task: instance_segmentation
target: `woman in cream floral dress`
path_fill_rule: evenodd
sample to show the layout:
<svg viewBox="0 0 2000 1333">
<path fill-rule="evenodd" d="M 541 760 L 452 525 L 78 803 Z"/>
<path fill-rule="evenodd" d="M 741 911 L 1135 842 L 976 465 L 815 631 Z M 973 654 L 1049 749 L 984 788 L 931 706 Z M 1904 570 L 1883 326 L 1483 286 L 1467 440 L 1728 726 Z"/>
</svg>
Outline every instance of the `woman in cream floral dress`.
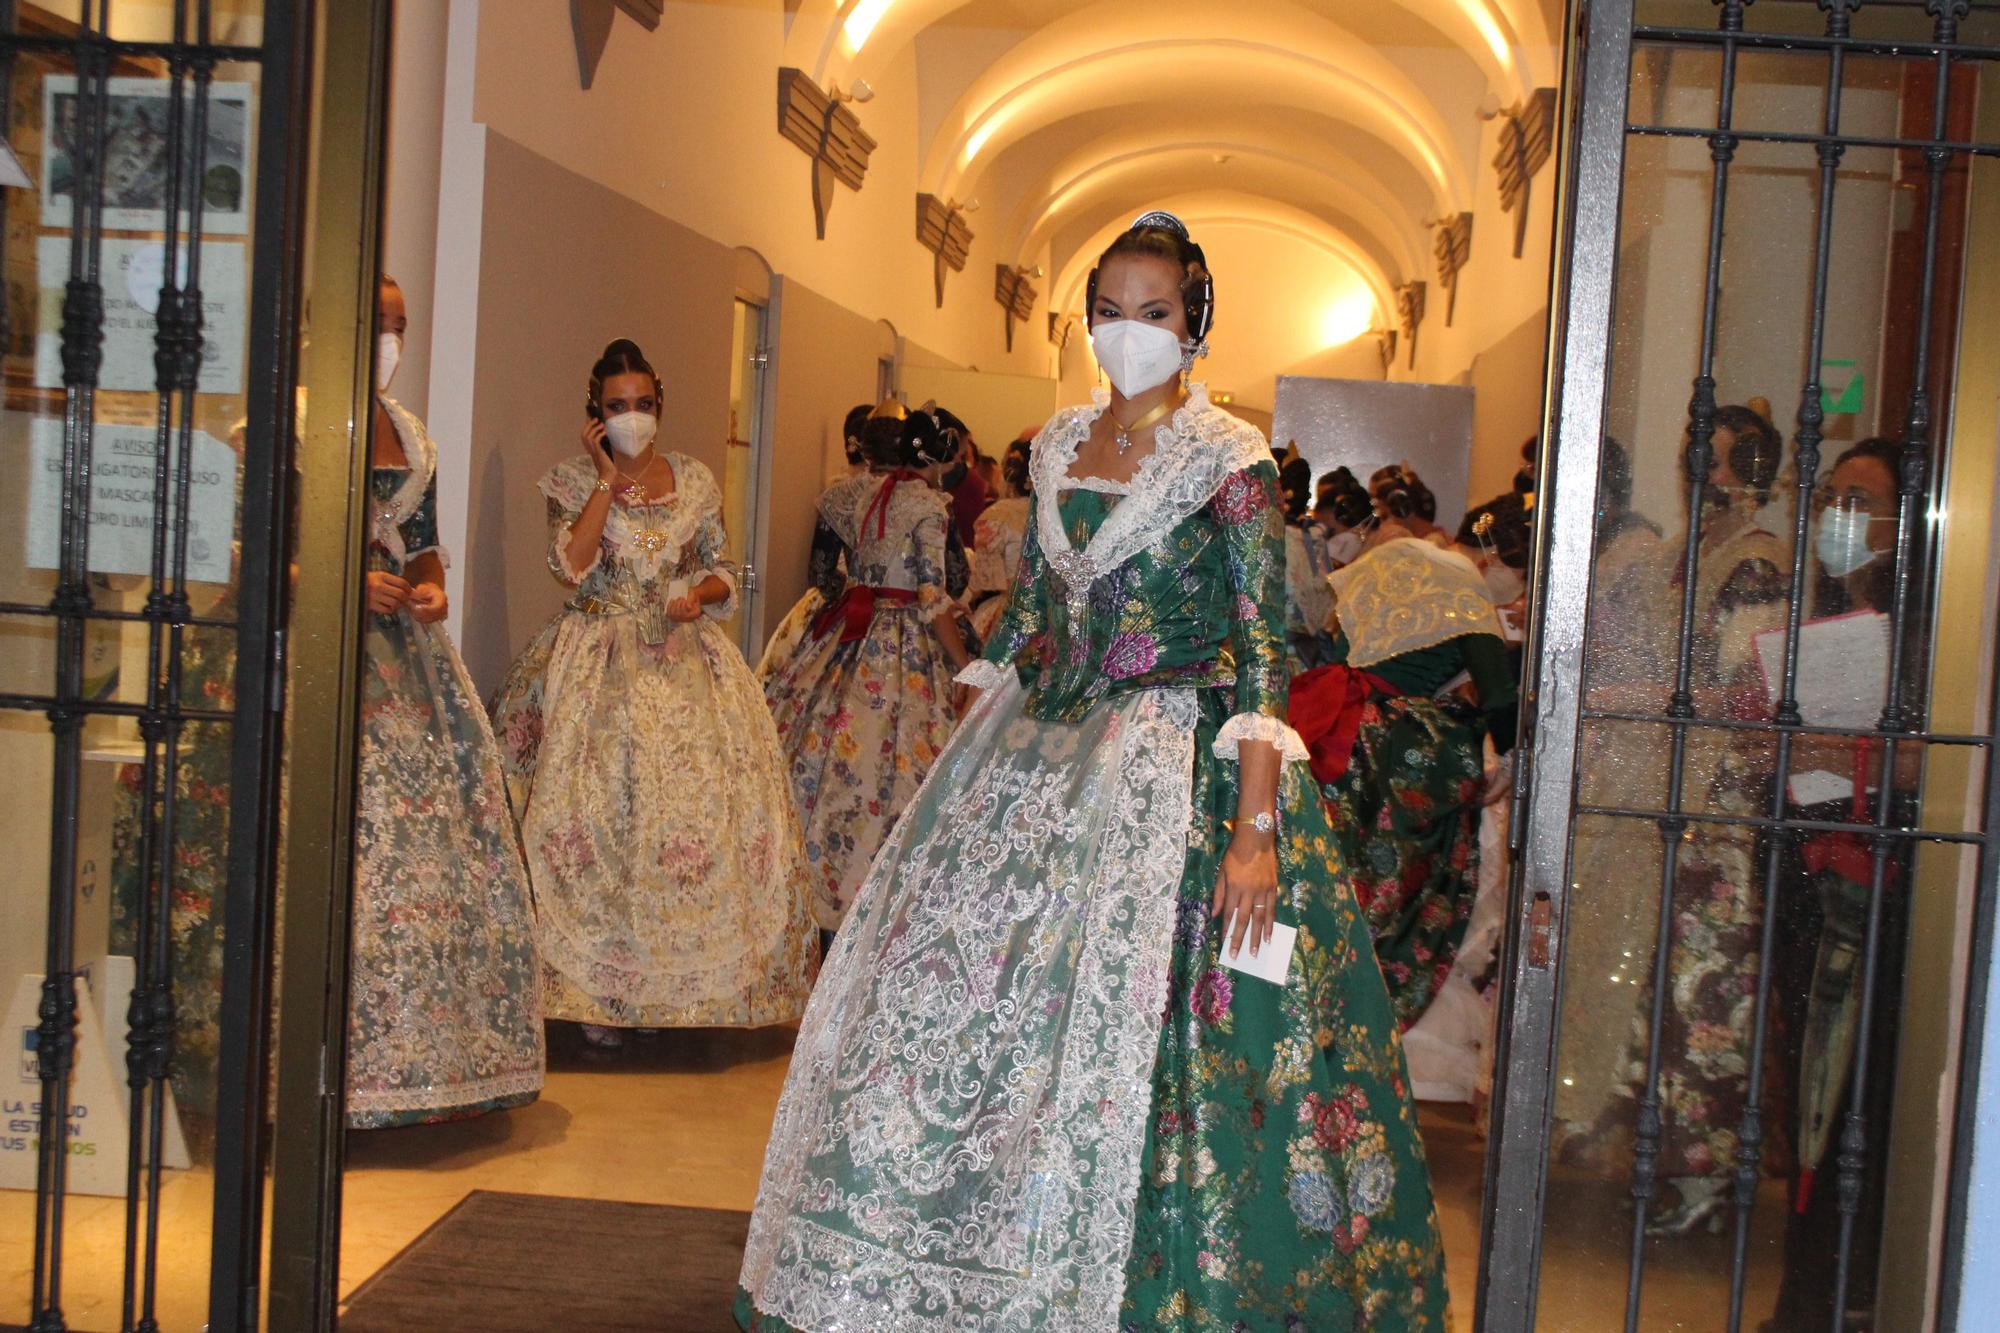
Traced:
<svg viewBox="0 0 2000 1333">
<path fill-rule="evenodd" d="M 721 626 L 736 602 L 735 576 L 724 561 L 719 489 L 710 471 L 693 458 L 653 448 L 662 400 L 660 383 L 634 343 L 613 342 L 593 370 L 585 452 L 556 465 L 539 482 L 550 512 L 552 569 L 576 594 L 512 665 L 495 710 L 537 900 L 545 1009 L 549 1017 L 580 1022 L 593 1044 L 616 1046 L 620 1028 L 769 1025 L 799 1017 L 812 981 L 816 958 L 798 830 L 772 724 L 751 672 Z"/>
<path fill-rule="evenodd" d="M 981 693 L 871 869 L 805 1017 L 775 1121 L 742 1272 L 737 1319 L 761 1332 L 1084 1330 L 1148 1333 L 1442 1330 L 1447 1324 L 1443 1255 L 1400 1044 L 1366 924 L 1332 859 L 1332 840 L 1299 736 L 1285 724 L 1284 532 L 1273 459 L 1260 433 L 1179 384 L 1213 308 L 1205 262 L 1177 219 L 1151 214 L 1107 251 L 1090 285 L 1093 344 L 1119 393 L 1057 415 L 1034 444 L 1035 508 L 1009 607 L 983 657 L 962 678 Z M 1235 970 L 1256 948 L 1275 979 Z"/>
<path fill-rule="evenodd" d="M 932 482 L 938 467 L 957 452 L 957 437 L 927 411 L 910 412 L 892 401 L 863 427 L 863 446 L 872 470 L 837 482 L 821 496 L 812 556 L 813 581 L 827 605 L 783 663 L 773 668 L 765 684 L 799 809 L 814 886 L 814 910 L 822 929 L 837 930 L 882 841 L 951 735 L 955 723 L 953 674 L 967 659 L 953 598 L 965 588 L 964 562 L 951 537 L 949 502 Z"/>
<path fill-rule="evenodd" d="M 364 645 L 346 1112 L 350 1128 L 376 1128 L 466 1117 L 534 1101 L 543 1083 L 544 1059 L 528 882 L 510 819 L 498 749 L 478 695 L 442 625 L 447 609 L 436 521 L 436 448 L 419 419 L 386 396 L 378 402 L 372 450 L 367 632 Z M 392 376 L 405 318 L 400 290 L 385 280 L 382 293 L 378 392 Z"/>
</svg>

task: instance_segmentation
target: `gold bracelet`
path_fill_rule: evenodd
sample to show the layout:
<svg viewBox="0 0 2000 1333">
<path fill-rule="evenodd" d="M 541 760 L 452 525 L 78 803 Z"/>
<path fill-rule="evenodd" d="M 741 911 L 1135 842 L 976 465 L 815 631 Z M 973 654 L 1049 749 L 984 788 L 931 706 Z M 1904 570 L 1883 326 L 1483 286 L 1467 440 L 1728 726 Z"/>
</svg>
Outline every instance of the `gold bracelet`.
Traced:
<svg viewBox="0 0 2000 1333">
<path fill-rule="evenodd" d="M 594 489 L 598 493 L 603 493 L 607 494 L 611 492 L 613 488 L 610 481 L 600 478 L 596 481 Z"/>
</svg>

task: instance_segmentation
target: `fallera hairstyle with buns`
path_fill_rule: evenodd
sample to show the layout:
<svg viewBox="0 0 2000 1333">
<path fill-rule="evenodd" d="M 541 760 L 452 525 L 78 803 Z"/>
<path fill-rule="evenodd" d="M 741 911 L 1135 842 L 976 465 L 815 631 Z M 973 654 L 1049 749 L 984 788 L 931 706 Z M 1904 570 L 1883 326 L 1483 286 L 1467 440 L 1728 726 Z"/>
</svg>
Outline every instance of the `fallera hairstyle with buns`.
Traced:
<svg viewBox="0 0 2000 1333">
<path fill-rule="evenodd" d="M 1171 213 L 1155 211 L 1144 214 L 1110 243 L 1092 269 L 1087 282 L 1087 324 L 1095 320 L 1099 275 L 1105 263 L 1122 256 L 1144 256 L 1166 260 L 1180 267 L 1184 276 L 1180 284 L 1190 343 L 1201 348 L 1212 329 L 1214 310 L 1214 283 L 1202 248 L 1192 240 L 1185 224 Z"/>
<path fill-rule="evenodd" d="M 644 375 L 651 381 L 656 404 L 663 410 L 664 398 L 661 380 L 637 344 L 630 339 L 618 338 L 608 344 L 592 368 L 589 383 L 589 402 L 601 414 L 603 385 L 609 379 L 620 375 L 635 374 Z"/>
</svg>

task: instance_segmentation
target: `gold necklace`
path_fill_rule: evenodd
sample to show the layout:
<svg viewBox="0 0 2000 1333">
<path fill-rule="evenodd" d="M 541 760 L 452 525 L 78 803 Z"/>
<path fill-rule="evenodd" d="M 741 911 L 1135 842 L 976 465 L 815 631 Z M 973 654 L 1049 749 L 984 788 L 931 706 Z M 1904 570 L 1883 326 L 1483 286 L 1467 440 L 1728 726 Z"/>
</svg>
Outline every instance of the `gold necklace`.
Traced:
<svg viewBox="0 0 2000 1333">
<path fill-rule="evenodd" d="M 1159 423 L 1185 402 L 1185 396 L 1176 392 L 1145 413 L 1129 426 L 1118 423 L 1116 416 L 1112 414 L 1117 452 L 1123 456 L 1133 444 L 1133 435 Z"/>
<path fill-rule="evenodd" d="M 649 502 L 649 493 L 643 481 L 660 459 L 656 453 L 653 461 L 646 466 L 638 477 L 634 477 L 624 471 L 618 464 L 614 462 L 614 469 L 620 477 L 626 480 L 629 484 L 617 492 L 629 507 L 645 507 Z"/>
</svg>

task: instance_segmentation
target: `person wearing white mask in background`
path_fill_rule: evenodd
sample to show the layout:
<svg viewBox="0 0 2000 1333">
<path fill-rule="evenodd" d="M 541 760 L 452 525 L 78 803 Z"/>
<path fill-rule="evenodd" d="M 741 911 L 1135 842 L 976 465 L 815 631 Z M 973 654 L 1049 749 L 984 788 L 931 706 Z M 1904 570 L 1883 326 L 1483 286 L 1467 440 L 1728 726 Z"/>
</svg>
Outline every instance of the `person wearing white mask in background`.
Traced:
<svg viewBox="0 0 2000 1333">
<path fill-rule="evenodd" d="M 386 277 L 380 291 L 375 414 L 371 439 L 371 507 L 361 692 L 361 723 L 346 1107 L 349 1128 L 379 1128 L 466 1117 L 532 1102 L 543 1084 L 544 1054 L 529 884 L 510 819 L 499 751 L 475 689 L 442 625 L 448 608 L 436 518 L 436 448 L 421 421 L 386 394 L 397 369 L 406 319 L 402 292 Z"/>
<path fill-rule="evenodd" d="M 737 577 L 725 559 L 720 490 L 710 470 L 692 457 L 654 446 L 665 398 L 660 381 L 636 344 L 622 338 L 610 344 L 591 372 L 581 452 L 554 466 L 538 483 L 548 503 L 551 570 L 575 594 L 514 663 L 498 695 L 494 713 L 536 896 L 544 1007 L 549 1018 L 578 1022 L 593 1047 L 616 1049 L 626 1028 L 765 1026 L 800 1016 L 817 962 L 799 829 L 772 722 L 756 682 L 721 622 L 735 609 Z"/>
</svg>

